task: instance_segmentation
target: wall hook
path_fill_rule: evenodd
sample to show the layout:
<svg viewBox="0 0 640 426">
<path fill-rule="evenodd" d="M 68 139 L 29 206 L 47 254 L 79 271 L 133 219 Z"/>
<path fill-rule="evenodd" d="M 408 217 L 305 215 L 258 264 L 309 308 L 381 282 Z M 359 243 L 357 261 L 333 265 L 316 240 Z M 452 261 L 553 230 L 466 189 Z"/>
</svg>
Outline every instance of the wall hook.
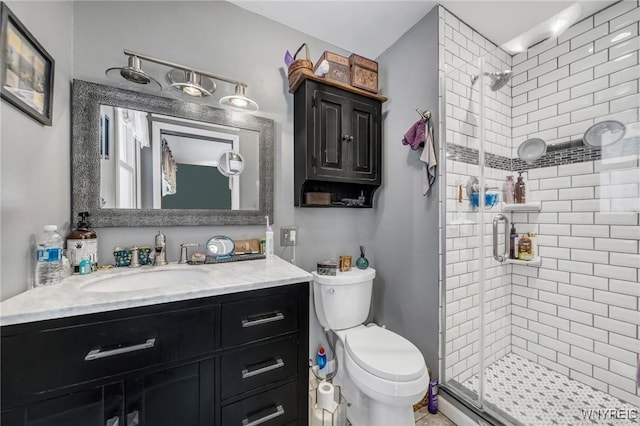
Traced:
<svg viewBox="0 0 640 426">
<path fill-rule="evenodd" d="M 421 111 L 416 108 L 416 111 L 423 119 L 428 120 L 431 118 L 431 112 L 432 111 L 428 110 Z"/>
</svg>

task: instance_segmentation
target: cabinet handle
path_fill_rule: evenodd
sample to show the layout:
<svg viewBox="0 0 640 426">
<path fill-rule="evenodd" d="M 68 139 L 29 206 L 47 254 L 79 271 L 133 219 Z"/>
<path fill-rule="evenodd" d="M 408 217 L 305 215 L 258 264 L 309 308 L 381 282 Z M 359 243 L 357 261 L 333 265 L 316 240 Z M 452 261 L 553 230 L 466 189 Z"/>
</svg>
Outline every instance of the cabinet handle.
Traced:
<svg viewBox="0 0 640 426">
<path fill-rule="evenodd" d="M 106 420 L 106 426 L 119 426 L 119 419 L 118 415 Z"/>
<path fill-rule="evenodd" d="M 139 413 L 139 412 L 140 411 L 136 410 L 127 414 L 127 426 L 137 426 L 140 424 Z"/>
<path fill-rule="evenodd" d="M 113 356 L 126 353 L 147 349 L 155 347 L 156 338 L 151 338 L 153 339 L 148 339 L 145 343 L 124 347 L 103 351 L 100 349 L 91 350 L 85 357 L 85 361 L 89 361 Z"/>
<path fill-rule="evenodd" d="M 276 411 L 272 413 L 260 418 L 250 422 L 248 418 L 242 419 L 242 426 L 256 426 L 278 417 L 284 415 L 285 411 L 281 404 L 276 406 Z"/>
<path fill-rule="evenodd" d="M 275 315 L 267 317 L 254 320 L 250 320 L 244 319 L 242 321 L 242 327 L 245 328 L 264 324 L 276 321 L 282 320 L 285 318 L 283 314 L 279 312 L 278 311 Z"/>
<path fill-rule="evenodd" d="M 256 369 L 251 371 L 246 368 L 242 370 L 242 378 L 244 379 L 265 373 L 269 371 L 284 367 L 285 364 L 281 358 L 277 358 L 275 363 L 261 368 Z"/>
</svg>

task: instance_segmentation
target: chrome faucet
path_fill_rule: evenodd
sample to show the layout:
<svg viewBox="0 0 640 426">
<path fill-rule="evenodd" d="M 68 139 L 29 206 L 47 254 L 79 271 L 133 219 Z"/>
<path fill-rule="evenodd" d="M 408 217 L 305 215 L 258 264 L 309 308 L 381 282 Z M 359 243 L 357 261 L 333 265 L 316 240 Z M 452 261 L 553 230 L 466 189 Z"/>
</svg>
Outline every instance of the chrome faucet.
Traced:
<svg viewBox="0 0 640 426">
<path fill-rule="evenodd" d="M 130 262 L 129 267 L 133 268 L 137 268 L 141 266 L 140 262 L 139 261 L 139 247 L 135 246 L 131 248 L 131 253 L 132 253 Z"/>
<path fill-rule="evenodd" d="M 158 266 L 167 265 L 168 262 L 166 256 L 166 237 L 160 230 L 155 238 L 154 252 L 154 256 L 153 265 Z"/>
<path fill-rule="evenodd" d="M 181 264 L 188 263 L 188 247 L 198 247 L 201 245 L 198 243 L 184 243 L 180 244 L 180 258 L 178 263 Z"/>
</svg>

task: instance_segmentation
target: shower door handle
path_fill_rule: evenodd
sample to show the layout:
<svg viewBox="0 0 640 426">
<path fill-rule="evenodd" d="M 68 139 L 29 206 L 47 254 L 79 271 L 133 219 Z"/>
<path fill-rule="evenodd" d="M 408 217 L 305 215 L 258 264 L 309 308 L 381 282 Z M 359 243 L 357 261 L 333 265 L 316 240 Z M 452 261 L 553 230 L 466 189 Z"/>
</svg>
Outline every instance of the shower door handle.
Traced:
<svg viewBox="0 0 640 426">
<path fill-rule="evenodd" d="M 493 258 L 499 262 L 504 262 L 508 258 L 509 246 L 509 222 L 507 217 L 503 214 L 497 214 L 493 219 Z M 498 254 L 498 222 L 504 219 L 505 229 L 504 227 L 505 239 L 505 251 L 502 255 Z"/>
</svg>

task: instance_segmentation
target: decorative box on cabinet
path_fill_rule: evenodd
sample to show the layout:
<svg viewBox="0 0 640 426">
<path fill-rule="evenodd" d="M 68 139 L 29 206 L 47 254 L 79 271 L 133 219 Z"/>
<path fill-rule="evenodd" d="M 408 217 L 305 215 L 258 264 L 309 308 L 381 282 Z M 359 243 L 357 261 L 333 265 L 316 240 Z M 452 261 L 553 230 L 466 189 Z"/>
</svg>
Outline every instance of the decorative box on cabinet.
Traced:
<svg viewBox="0 0 640 426">
<path fill-rule="evenodd" d="M 1 327 L 1 425 L 6 426 L 44 425 L 51 426 L 155 426 L 174 425 L 197 426 L 261 422 L 266 425 L 303 424 L 307 421 L 308 399 L 306 393 L 308 382 L 308 282 L 292 285 L 178 302 Z"/>
<path fill-rule="evenodd" d="M 358 200 L 363 199 L 362 207 L 373 207 L 373 194 L 381 184 L 382 170 L 382 122 L 381 105 L 387 98 L 343 84 L 312 76 L 303 76 L 290 88 L 294 95 L 294 205 L 299 206 L 307 206 L 305 193 L 331 193 L 331 203 L 326 206 L 344 206 L 342 199 Z"/>
</svg>

